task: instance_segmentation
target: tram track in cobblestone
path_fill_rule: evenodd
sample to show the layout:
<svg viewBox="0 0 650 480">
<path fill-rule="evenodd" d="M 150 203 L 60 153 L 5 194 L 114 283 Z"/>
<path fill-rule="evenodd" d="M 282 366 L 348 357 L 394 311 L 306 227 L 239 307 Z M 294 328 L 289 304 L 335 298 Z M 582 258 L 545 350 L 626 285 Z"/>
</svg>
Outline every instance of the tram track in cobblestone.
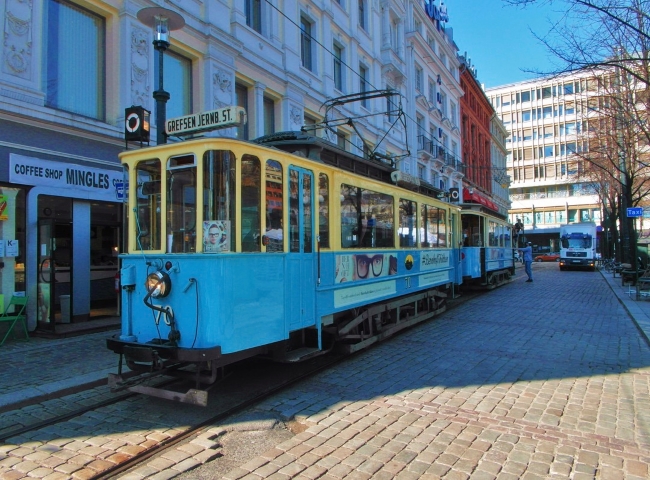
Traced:
<svg viewBox="0 0 650 480">
<path fill-rule="evenodd" d="M 204 431 L 209 430 L 226 419 L 237 415 L 270 397 L 288 388 L 344 361 L 356 354 L 360 354 L 364 350 L 351 354 L 330 354 L 333 358 L 313 369 L 307 371 L 300 375 L 244 401 L 239 404 L 221 412 L 180 434 L 110 469 L 102 472 L 92 478 L 92 480 L 107 480 L 134 469 L 147 460 L 160 455 L 167 450 L 171 450 L 177 445 L 187 440 L 201 435 Z M 459 305 L 475 297 L 488 292 L 472 291 L 458 296 L 450 301 L 446 310 L 441 315 Z M 217 433 L 213 437 L 218 437 Z"/>
<path fill-rule="evenodd" d="M 238 414 L 273 395 L 278 393 L 329 368 L 347 359 L 350 355 L 334 355 L 334 357 L 305 372 L 282 383 L 260 393 L 216 414 L 194 426 L 152 448 L 147 450 L 108 470 L 102 472 L 90 478 L 94 480 L 102 480 L 112 478 L 137 466 L 142 462 L 163 452 L 194 436 L 200 435 L 202 431 L 208 429 L 227 418 Z"/>
<path fill-rule="evenodd" d="M 148 459 L 157 456 L 194 437 L 200 437 L 202 432 L 267 398 L 345 360 L 351 355 L 331 353 L 301 364 L 284 365 L 256 360 L 236 365 L 212 396 L 213 400 L 208 407 L 182 406 L 166 400 L 156 399 L 129 392 L 109 398 L 0 434 L 0 460 L 7 462 L 12 450 L 19 450 L 9 463 L 11 468 L 23 469 L 27 479 L 30 461 L 34 468 L 48 468 L 55 472 L 96 479 L 113 478 L 137 467 Z M 449 301 L 448 311 L 481 293 L 468 292 Z M 204 455 L 196 457 L 207 461 L 219 456 L 219 452 L 206 446 Z M 33 460 L 26 461 L 25 457 L 42 459 L 37 462 Z M 143 440 L 138 443 L 139 434 Z"/>
</svg>

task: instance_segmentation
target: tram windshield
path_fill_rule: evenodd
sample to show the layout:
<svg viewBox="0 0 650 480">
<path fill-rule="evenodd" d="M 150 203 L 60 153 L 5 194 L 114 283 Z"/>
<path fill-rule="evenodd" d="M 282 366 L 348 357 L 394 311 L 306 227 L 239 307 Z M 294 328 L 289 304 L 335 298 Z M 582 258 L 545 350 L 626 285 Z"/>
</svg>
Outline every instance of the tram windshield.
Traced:
<svg viewBox="0 0 650 480">
<path fill-rule="evenodd" d="M 157 159 L 144 161 L 139 163 L 136 168 L 135 173 L 137 184 L 137 194 L 135 214 L 136 230 L 136 245 L 139 250 L 159 250 L 162 244 L 161 225 L 161 162 Z"/>
</svg>

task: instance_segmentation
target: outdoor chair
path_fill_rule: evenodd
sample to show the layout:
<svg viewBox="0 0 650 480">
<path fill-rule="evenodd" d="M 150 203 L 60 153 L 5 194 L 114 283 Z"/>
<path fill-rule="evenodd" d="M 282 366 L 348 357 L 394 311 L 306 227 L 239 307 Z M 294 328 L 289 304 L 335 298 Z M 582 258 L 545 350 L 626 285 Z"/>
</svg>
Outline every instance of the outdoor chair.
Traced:
<svg viewBox="0 0 650 480">
<path fill-rule="evenodd" d="M 647 268 L 638 278 L 636 284 L 636 301 L 642 298 L 646 298 L 650 297 L 650 268 Z"/>
<path fill-rule="evenodd" d="M 0 316 L 0 324 L 9 323 L 9 327 L 0 344 L 2 346 L 16 325 L 22 325 L 25 333 L 25 340 L 29 340 L 25 311 L 28 297 L 12 296 L 10 301 L 5 310 Z"/>
</svg>

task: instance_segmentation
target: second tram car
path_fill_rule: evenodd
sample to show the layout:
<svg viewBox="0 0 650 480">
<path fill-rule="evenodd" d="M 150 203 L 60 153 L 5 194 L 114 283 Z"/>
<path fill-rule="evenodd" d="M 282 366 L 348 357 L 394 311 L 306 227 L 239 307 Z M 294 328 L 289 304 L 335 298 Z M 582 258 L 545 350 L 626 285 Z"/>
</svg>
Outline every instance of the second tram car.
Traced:
<svg viewBox="0 0 650 480">
<path fill-rule="evenodd" d="M 463 284 L 470 287 L 493 288 L 512 281 L 515 272 L 512 233 L 512 226 L 506 221 L 490 214 L 475 210 L 465 210 L 461 211 L 462 227 L 461 267 L 463 280 Z"/>
<path fill-rule="evenodd" d="M 122 333 L 107 340 L 107 347 L 119 355 L 119 373 L 108 378 L 111 386 L 206 406 L 208 393 L 201 387 L 215 382 L 225 365 L 257 354 L 281 360 L 294 362 L 323 352 L 337 344 L 352 352 L 444 311 L 447 297 L 453 294 L 461 253 L 461 208 L 437 199 L 434 187 L 390 180 L 395 168 L 385 162 L 362 159 L 316 137 L 293 133 L 250 142 L 227 138 L 202 138 L 124 152 L 119 156 L 128 176 L 128 249 L 121 256 Z M 169 392 L 123 376 L 123 365 L 138 373 L 188 376 L 197 383 L 185 393 Z M 487 218 L 478 214 L 463 220 L 472 231 L 483 227 L 484 242 L 501 241 L 507 226 L 492 227 Z M 490 269 L 484 280 L 490 282 L 493 262 L 504 277 L 508 267 L 487 248 L 480 258 Z"/>
</svg>

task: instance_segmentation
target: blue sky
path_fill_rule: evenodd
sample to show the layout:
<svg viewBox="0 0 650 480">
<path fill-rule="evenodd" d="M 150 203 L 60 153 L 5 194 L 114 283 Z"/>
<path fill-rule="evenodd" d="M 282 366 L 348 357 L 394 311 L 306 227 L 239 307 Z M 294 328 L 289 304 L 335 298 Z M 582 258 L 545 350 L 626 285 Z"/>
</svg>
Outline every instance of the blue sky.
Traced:
<svg viewBox="0 0 650 480">
<path fill-rule="evenodd" d="M 453 37 L 462 55 L 466 52 L 477 72 L 479 81 L 488 88 L 525 80 L 535 78 L 535 74 L 522 70 L 553 70 L 554 60 L 547 51 L 532 34 L 531 30 L 540 36 L 546 35 L 550 27 L 549 18 L 559 18 L 558 9 L 564 2 L 555 2 L 555 7 L 540 5 L 524 8 L 511 6 L 500 0 L 445 0 L 450 21 L 447 25 L 453 28 Z"/>
</svg>

